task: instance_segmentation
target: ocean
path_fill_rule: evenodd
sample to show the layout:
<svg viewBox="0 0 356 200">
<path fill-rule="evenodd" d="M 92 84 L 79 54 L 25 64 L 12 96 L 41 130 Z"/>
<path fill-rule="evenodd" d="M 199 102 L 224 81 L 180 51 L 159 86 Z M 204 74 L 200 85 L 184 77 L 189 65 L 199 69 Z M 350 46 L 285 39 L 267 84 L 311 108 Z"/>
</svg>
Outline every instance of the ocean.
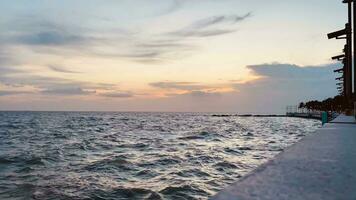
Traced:
<svg viewBox="0 0 356 200">
<path fill-rule="evenodd" d="M 163 113 L 79 112 L 0 112 L 0 200 L 54 199 L 96 199 L 100 200 L 133 199 L 170 199 L 174 200 L 187 199 L 207 199 L 222 189 L 253 170 L 305 136 L 312 133 L 321 125 L 320 121 L 293 118 L 275 117 L 257 117 L 215 116 L 210 113 Z"/>
</svg>

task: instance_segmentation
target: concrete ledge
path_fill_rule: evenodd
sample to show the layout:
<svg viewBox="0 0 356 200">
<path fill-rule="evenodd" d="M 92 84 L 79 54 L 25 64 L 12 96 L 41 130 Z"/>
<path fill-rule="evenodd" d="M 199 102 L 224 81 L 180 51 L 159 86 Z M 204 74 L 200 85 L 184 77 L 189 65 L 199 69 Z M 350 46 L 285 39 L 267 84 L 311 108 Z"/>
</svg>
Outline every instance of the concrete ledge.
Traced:
<svg viewBox="0 0 356 200">
<path fill-rule="evenodd" d="M 286 150 L 275 158 L 243 178 L 239 181 L 216 195 L 212 200 L 249 200 L 253 199 L 274 200 L 336 200 L 334 199 L 352 200 L 356 199 L 356 125 L 352 124 L 342 124 L 337 123 L 325 125 L 314 134 L 306 137 L 296 144 Z M 335 119 L 335 122 L 350 122 L 355 123 L 355 118 L 342 115 Z"/>
</svg>

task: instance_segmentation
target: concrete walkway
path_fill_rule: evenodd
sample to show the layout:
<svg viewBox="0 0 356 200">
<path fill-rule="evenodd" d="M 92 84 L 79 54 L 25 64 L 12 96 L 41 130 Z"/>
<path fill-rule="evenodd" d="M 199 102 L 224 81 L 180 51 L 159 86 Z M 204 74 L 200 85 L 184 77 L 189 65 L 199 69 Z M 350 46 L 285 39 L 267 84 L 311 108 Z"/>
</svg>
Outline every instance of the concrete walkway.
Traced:
<svg viewBox="0 0 356 200">
<path fill-rule="evenodd" d="M 353 124 L 352 123 L 356 124 L 355 119 L 352 117 L 347 116 L 343 115 L 340 115 L 340 116 L 336 118 L 336 119 L 331 122 L 332 123 L 349 123 Z"/>
<path fill-rule="evenodd" d="M 342 115 L 332 121 L 336 123 L 326 124 L 323 128 L 319 129 L 316 133 L 306 137 L 296 144 L 286 150 L 274 159 L 270 161 L 236 183 L 221 192 L 211 199 L 216 200 L 316 200 L 356 200 L 356 123 L 354 118 Z"/>
</svg>

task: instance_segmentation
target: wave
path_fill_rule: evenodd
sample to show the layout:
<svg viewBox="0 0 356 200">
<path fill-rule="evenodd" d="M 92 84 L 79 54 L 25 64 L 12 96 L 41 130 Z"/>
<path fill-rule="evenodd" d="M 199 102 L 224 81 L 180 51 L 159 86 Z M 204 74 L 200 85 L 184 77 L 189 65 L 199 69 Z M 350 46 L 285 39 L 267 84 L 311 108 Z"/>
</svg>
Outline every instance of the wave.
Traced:
<svg viewBox="0 0 356 200">
<path fill-rule="evenodd" d="M 223 149 L 225 150 L 224 151 L 228 153 L 239 155 L 242 155 L 243 153 L 244 152 L 240 149 L 234 149 L 227 147 Z"/>
<path fill-rule="evenodd" d="M 131 148 L 135 149 L 146 148 L 150 146 L 149 144 L 145 143 L 135 143 L 131 144 L 122 144 L 117 147 L 124 148 Z"/>
<path fill-rule="evenodd" d="M 264 162 L 280 152 L 279 151 L 302 138 L 301 132 L 306 135 L 314 131 L 319 125 L 319 121 L 299 121 L 293 125 L 290 120 L 270 118 L 226 118 L 211 117 L 206 114 L 182 113 L 93 113 L 89 112 L 79 113 L 50 113 L 40 112 L 22 113 L 0 112 L 0 199 L 57 199 L 96 199 L 104 200 L 119 199 L 123 200 L 138 199 L 156 200 L 163 199 L 171 200 L 180 199 L 206 199 L 232 182 L 238 180 L 239 176 L 252 170 L 259 164 Z"/>
<path fill-rule="evenodd" d="M 19 156 L 9 157 L 0 157 L 0 164 L 20 164 L 26 167 L 26 166 L 39 165 L 46 165 L 47 162 L 54 159 L 46 158 L 48 157 L 34 156 L 29 156 L 17 155 Z"/>
<path fill-rule="evenodd" d="M 143 188 L 117 188 L 108 191 L 104 190 L 97 190 L 90 195 L 90 199 L 104 200 L 125 199 L 139 199 L 154 200 L 158 200 L 162 199 L 161 195 L 151 190 Z"/>
<path fill-rule="evenodd" d="M 168 197 L 174 199 L 196 199 L 196 197 L 202 195 L 202 196 L 206 196 L 210 194 L 204 190 L 199 188 L 199 187 L 191 185 L 184 185 L 180 186 L 169 186 L 158 192 L 164 195 L 164 197 Z"/>
<path fill-rule="evenodd" d="M 45 159 L 44 159 L 40 157 L 32 157 L 30 158 L 26 160 L 25 159 L 25 164 L 28 165 L 45 165 Z"/>
<path fill-rule="evenodd" d="M 182 162 L 182 159 L 177 157 L 173 158 L 174 157 L 171 157 L 167 158 L 163 158 L 153 161 L 157 164 L 163 165 L 167 165 L 178 164 Z"/>
<path fill-rule="evenodd" d="M 0 157 L 0 164 L 10 164 L 16 162 L 14 160 L 7 158 L 3 157 Z"/>
<path fill-rule="evenodd" d="M 211 175 L 209 173 L 205 172 L 200 169 L 190 169 L 188 170 L 184 170 L 176 172 L 174 173 L 177 175 L 183 177 L 193 177 L 193 176 L 201 178 L 206 177 L 210 177 Z"/>
<path fill-rule="evenodd" d="M 155 171 L 147 169 L 143 169 L 145 170 L 142 170 L 136 173 L 135 175 L 136 177 L 147 178 L 151 178 L 155 177 L 159 175 L 160 174 Z"/>
<path fill-rule="evenodd" d="M 214 163 L 214 168 L 215 166 L 218 170 L 233 169 L 238 169 L 239 167 L 233 163 L 226 161 L 222 161 L 224 162 L 219 162 L 215 164 Z"/>
<path fill-rule="evenodd" d="M 87 170 L 92 171 L 110 168 L 115 167 L 113 168 L 122 169 L 130 169 L 130 168 L 133 164 L 130 162 L 126 156 L 122 155 L 123 156 L 117 156 L 112 158 L 108 158 L 96 161 L 92 163 L 91 163 L 84 168 Z"/>
<path fill-rule="evenodd" d="M 195 135 L 190 135 L 182 137 L 180 137 L 177 139 L 184 140 L 197 140 L 202 139 L 200 140 L 205 139 L 215 139 L 217 137 L 223 137 L 220 135 L 215 133 L 204 131 L 202 131 Z"/>
</svg>

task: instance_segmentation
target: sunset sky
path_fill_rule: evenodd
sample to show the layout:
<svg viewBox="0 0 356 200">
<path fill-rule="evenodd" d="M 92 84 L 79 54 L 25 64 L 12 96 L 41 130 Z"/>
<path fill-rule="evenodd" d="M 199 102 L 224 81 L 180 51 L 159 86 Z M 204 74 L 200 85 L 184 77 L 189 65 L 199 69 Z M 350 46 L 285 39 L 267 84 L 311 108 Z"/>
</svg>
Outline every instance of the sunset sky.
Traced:
<svg viewBox="0 0 356 200">
<path fill-rule="evenodd" d="M 339 65 L 331 62 L 330 57 L 342 52 L 343 41 L 327 41 L 326 33 L 342 29 L 346 19 L 346 7 L 338 0 L 273 0 L 269 1 L 253 0 L 64 0 L 57 1 L 28 0 L 0 0 L 0 110 L 54 110 L 97 111 L 197 111 L 257 113 L 282 113 L 287 105 L 293 105 L 305 100 L 326 98 L 337 94 L 333 71 Z"/>
</svg>

